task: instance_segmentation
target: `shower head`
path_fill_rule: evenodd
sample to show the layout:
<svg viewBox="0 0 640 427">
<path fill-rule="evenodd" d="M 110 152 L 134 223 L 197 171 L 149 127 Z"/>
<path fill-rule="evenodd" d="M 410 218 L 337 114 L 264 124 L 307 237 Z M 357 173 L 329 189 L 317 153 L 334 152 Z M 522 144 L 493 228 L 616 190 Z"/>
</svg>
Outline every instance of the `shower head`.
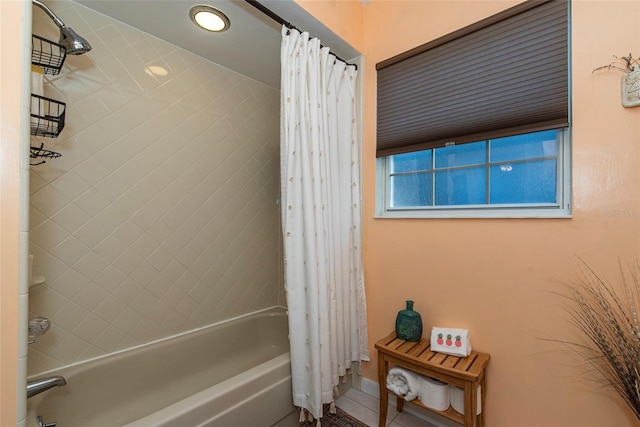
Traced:
<svg viewBox="0 0 640 427">
<path fill-rule="evenodd" d="M 47 13 L 47 14 L 60 29 L 60 33 L 59 44 L 65 47 L 67 54 L 78 55 L 88 52 L 92 49 L 89 43 L 75 32 L 71 27 L 67 27 L 48 7 L 38 0 L 32 0 L 33 4 L 39 7 Z"/>
<path fill-rule="evenodd" d="M 87 52 L 91 50 L 92 48 L 88 42 L 84 38 L 80 36 L 70 27 L 60 27 L 60 35 L 59 44 L 65 47 L 68 54 L 79 55 Z"/>
</svg>

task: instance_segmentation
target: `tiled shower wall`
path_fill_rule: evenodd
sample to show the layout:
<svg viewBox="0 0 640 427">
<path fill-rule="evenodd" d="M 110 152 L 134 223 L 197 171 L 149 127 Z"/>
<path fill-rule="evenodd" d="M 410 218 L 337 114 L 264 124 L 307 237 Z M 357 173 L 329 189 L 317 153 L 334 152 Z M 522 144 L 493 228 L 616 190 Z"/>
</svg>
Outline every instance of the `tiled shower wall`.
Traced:
<svg viewBox="0 0 640 427">
<path fill-rule="evenodd" d="M 279 178 L 279 95 L 278 91 L 73 2 L 46 2 L 67 24 L 92 43 L 93 51 L 81 56 L 69 56 L 59 76 L 45 76 L 45 95 L 67 103 L 66 126 L 58 138 L 32 138 L 32 145 L 44 142 L 46 148 L 63 154 L 31 169 L 30 251 L 34 256 L 34 275 L 46 276 L 46 284 L 30 288 L 30 319 L 41 315 L 52 320 L 51 330 L 29 347 L 28 366 L 30 375 L 159 339 L 281 303 L 278 194 Z M 57 41 L 58 29 L 40 9 L 34 7 L 33 33 Z"/>
</svg>

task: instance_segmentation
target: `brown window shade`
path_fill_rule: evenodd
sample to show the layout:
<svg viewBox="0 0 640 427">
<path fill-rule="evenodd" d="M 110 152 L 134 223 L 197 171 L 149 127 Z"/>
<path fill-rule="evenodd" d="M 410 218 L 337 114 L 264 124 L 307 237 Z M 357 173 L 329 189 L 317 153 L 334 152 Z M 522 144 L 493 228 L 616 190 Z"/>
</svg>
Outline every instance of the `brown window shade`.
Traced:
<svg viewBox="0 0 640 427">
<path fill-rule="evenodd" d="M 542 130 L 569 126 L 568 99 L 568 2 L 564 0 L 540 1 L 530 0 L 482 21 L 377 64 L 377 157 L 440 147 L 452 142 L 457 144 Z"/>
</svg>

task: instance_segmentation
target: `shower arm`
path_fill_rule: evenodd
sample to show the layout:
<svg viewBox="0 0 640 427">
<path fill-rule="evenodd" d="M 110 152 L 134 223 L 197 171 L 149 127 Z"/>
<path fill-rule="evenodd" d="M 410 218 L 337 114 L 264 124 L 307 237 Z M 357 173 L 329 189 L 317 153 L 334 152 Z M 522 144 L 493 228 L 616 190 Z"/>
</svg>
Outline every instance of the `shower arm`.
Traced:
<svg viewBox="0 0 640 427">
<path fill-rule="evenodd" d="M 66 27 L 62 20 L 61 20 L 55 15 L 51 9 L 50 9 L 44 4 L 38 0 L 32 0 L 33 4 L 39 7 L 47 13 L 47 14 L 54 22 L 59 28 L 66 28 Z"/>
<path fill-rule="evenodd" d="M 82 37 L 75 32 L 71 27 L 67 27 L 62 20 L 55 15 L 55 13 L 39 0 L 32 0 L 33 4 L 41 8 L 53 21 L 59 28 L 60 34 L 59 44 L 66 49 L 66 53 L 72 55 L 79 55 L 87 52 L 92 49 L 90 44 Z"/>
</svg>

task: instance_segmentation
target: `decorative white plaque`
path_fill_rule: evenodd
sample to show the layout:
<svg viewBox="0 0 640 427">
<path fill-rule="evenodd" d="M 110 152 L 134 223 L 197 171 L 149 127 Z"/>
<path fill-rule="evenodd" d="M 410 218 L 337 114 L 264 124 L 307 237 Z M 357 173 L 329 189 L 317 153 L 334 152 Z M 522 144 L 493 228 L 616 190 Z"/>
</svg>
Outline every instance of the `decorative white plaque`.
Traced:
<svg viewBox="0 0 640 427">
<path fill-rule="evenodd" d="M 625 107 L 633 107 L 640 106 L 640 66 L 634 65 L 632 69 L 624 74 L 622 78 L 622 105 Z"/>
</svg>

